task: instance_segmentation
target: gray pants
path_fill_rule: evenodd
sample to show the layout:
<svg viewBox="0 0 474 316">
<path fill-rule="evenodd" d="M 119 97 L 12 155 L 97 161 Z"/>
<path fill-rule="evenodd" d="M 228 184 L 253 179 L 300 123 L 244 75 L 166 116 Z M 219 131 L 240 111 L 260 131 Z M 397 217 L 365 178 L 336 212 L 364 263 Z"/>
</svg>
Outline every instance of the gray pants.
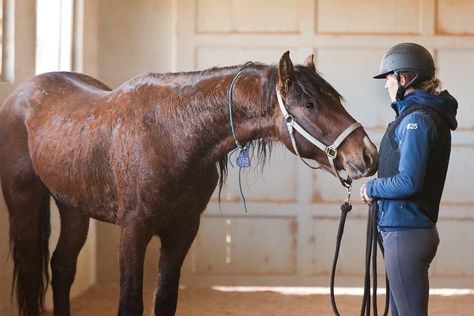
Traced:
<svg viewBox="0 0 474 316">
<path fill-rule="evenodd" d="M 428 271 L 430 264 L 436 253 L 439 242 L 438 232 L 436 227 L 431 229 L 415 229 L 385 232 L 381 231 L 382 240 L 385 251 L 384 259 L 385 263 L 385 268 L 390 284 L 390 307 L 392 316 L 428 316 L 429 284 Z"/>
</svg>

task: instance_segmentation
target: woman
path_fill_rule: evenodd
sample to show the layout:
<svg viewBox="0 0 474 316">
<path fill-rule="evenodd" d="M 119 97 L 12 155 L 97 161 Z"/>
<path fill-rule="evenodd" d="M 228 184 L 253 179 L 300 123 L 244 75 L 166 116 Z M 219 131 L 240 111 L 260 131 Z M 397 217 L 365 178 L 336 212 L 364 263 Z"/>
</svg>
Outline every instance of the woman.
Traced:
<svg viewBox="0 0 474 316">
<path fill-rule="evenodd" d="M 376 200 L 378 208 L 378 227 L 385 250 L 385 267 L 390 284 L 390 305 L 392 315 L 428 315 L 429 282 L 428 271 L 430 264 L 436 253 L 439 240 L 436 224 L 438 219 L 439 205 L 446 177 L 451 147 L 450 130 L 456 130 L 457 100 L 446 91 L 439 92 L 440 81 L 435 76 L 435 68 L 432 56 L 424 47 L 413 43 L 401 43 L 388 50 L 383 57 L 379 74 L 373 78 L 386 80 L 385 87 L 388 91 L 396 116 L 394 121 L 390 123 L 380 145 L 378 178 L 371 180 L 360 188 L 361 198 L 366 204 Z"/>
</svg>

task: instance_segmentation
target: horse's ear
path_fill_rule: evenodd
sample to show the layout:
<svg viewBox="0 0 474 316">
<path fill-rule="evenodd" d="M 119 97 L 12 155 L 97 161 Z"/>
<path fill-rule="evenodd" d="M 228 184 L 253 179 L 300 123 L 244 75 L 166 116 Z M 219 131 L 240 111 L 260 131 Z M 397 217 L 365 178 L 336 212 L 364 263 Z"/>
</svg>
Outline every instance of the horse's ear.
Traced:
<svg viewBox="0 0 474 316">
<path fill-rule="evenodd" d="M 314 54 L 310 54 L 312 55 L 308 56 L 304 63 L 304 66 L 310 69 L 315 71 L 316 69 L 314 62 Z"/>
<path fill-rule="evenodd" d="M 290 82 L 293 80 L 294 74 L 294 67 L 292 62 L 289 56 L 289 51 L 286 51 L 282 56 L 279 63 L 279 71 L 278 73 L 279 79 L 278 83 L 279 89 L 282 94 L 282 95 L 286 96 Z"/>
</svg>

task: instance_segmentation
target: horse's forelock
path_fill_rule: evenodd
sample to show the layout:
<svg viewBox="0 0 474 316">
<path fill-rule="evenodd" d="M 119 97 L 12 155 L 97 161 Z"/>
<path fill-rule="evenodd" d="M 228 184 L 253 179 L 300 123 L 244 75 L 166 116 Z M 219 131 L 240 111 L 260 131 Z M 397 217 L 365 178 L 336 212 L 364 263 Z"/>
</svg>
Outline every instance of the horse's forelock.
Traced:
<svg viewBox="0 0 474 316">
<path fill-rule="evenodd" d="M 323 78 L 319 72 L 313 70 L 303 66 L 295 66 L 295 73 L 296 76 L 295 81 L 295 89 L 298 94 L 303 94 L 316 99 L 329 96 L 338 102 L 342 102 L 343 98 L 337 90 L 329 83 Z"/>
</svg>

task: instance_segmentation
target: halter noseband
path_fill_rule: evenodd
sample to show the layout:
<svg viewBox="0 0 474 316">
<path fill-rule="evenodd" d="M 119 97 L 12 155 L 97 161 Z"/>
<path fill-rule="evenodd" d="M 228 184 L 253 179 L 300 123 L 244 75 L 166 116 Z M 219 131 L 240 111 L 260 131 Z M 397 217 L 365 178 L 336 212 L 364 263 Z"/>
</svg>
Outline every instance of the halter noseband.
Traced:
<svg viewBox="0 0 474 316">
<path fill-rule="evenodd" d="M 338 148 L 343 141 L 355 130 L 363 126 L 357 122 L 352 124 L 343 131 L 331 145 L 327 146 L 307 132 L 304 128 L 295 121 L 292 115 L 288 112 L 282 99 L 281 94 L 276 85 L 276 93 L 280 109 L 284 117 L 292 144 L 294 150 L 297 155 L 305 164 L 313 169 L 317 169 L 322 166 L 326 169 L 334 174 L 338 178 L 342 185 L 349 190 L 351 186 L 352 180 L 349 176 L 345 179 L 341 177 L 335 166 L 334 162 L 337 156 Z M 307 140 L 320 149 L 326 154 L 331 167 L 330 169 L 323 165 L 316 167 L 309 165 L 300 155 L 296 145 L 296 141 L 293 133 L 295 129 Z"/>
</svg>

